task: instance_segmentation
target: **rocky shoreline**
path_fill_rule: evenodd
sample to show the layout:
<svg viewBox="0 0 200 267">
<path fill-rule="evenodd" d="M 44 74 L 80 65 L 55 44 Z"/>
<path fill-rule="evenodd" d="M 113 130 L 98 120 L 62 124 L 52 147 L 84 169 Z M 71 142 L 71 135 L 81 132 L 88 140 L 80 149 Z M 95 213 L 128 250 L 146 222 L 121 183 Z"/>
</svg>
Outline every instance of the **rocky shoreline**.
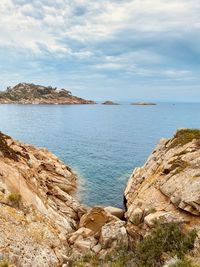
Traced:
<svg viewBox="0 0 200 267">
<path fill-rule="evenodd" d="M 160 265 L 137 265 L 137 254 L 134 249 L 138 242 L 144 239 L 154 226 L 155 221 L 159 221 L 166 225 L 174 223 L 183 227 L 184 231 L 189 231 L 195 227 L 197 234 L 195 249 L 190 256 L 194 263 L 200 263 L 199 245 L 200 231 L 200 131 L 184 129 L 178 131 L 172 139 L 162 139 L 143 167 L 135 169 L 129 180 L 124 193 L 126 211 L 113 207 L 97 207 L 89 208 L 81 204 L 74 196 L 77 184 L 77 178 L 71 169 L 46 149 L 24 144 L 0 132 L 0 260 L 6 260 L 13 266 L 19 267 L 62 266 L 171 266 L 167 263 L 174 259 L 173 256 L 160 259 Z M 123 257 L 123 261 L 131 252 L 131 258 L 119 265 L 98 264 L 95 257 L 102 260 L 112 253 L 118 252 L 119 247 L 123 247 L 126 252 Z M 75 264 L 76 259 L 90 255 L 88 262 L 82 261 L 82 265 Z"/>
</svg>

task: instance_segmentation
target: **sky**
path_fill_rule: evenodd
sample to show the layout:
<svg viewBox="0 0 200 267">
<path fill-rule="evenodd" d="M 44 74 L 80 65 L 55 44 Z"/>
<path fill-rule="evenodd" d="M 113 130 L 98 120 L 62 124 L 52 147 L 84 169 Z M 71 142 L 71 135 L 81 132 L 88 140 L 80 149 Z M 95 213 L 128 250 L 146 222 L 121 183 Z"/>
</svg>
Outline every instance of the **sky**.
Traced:
<svg viewBox="0 0 200 267">
<path fill-rule="evenodd" d="M 11 86 L 21 82 L 29 82 L 48 86 L 49 85 L 70 90 L 75 95 L 89 99 L 100 100 L 108 99 L 125 101 L 146 100 L 167 101 L 200 102 L 200 0 L 194 0 L 70 0 L 0 0 L 0 89 L 4 90 L 7 86 Z"/>
</svg>

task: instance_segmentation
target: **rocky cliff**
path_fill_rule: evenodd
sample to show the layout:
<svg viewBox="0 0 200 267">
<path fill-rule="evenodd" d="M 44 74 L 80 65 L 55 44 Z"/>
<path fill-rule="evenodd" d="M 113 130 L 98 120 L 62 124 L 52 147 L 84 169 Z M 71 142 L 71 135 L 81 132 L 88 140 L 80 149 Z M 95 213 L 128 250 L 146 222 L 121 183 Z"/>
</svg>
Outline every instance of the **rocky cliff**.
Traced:
<svg viewBox="0 0 200 267">
<path fill-rule="evenodd" d="M 161 220 L 165 223 L 175 222 L 184 225 L 185 229 L 196 228 L 200 237 L 200 130 L 193 130 L 183 129 L 178 131 L 172 139 L 162 139 L 158 145 L 152 153 L 143 167 L 136 168 L 130 178 L 127 186 L 125 192 L 126 205 L 127 209 L 126 215 L 127 223 L 126 228 L 129 234 L 134 238 L 138 235 L 144 235 L 147 230 L 152 227 L 155 220 Z"/>
<path fill-rule="evenodd" d="M 73 193 L 76 189 L 76 183 L 77 177 L 72 170 L 46 149 L 24 144 L 0 132 L 0 267 L 2 260 L 8 261 L 18 267 L 64 266 L 64 262 L 69 263 L 71 259 L 90 253 L 94 254 L 100 252 L 103 256 L 111 245 L 115 246 L 120 242 L 127 244 L 127 236 L 125 228 L 125 223 L 120 220 L 123 216 L 123 211 L 119 209 L 110 207 L 105 208 L 99 207 L 95 207 L 90 209 L 85 207 L 74 198 Z"/>
<path fill-rule="evenodd" d="M 183 227 L 185 233 L 194 228 L 196 229 L 198 237 L 195 242 L 195 251 L 192 256 L 196 263 L 200 261 L 199 245 L 200 229 L 200 130 L 179 130 L 172 139 L 162 139 L 143 167 L 136 168 L 130 178 L 125 191 L 125 201 L 126 207 L 125 218 L 123 210 L 112 207 L 95 207 L 91 208 L 85 207 L 77 201 L 73 194 L 76 189 L 76 175 L 54 155 L 46 149 L 38 148 L 17 141 L 6 135 L 0 133 L 0 265 L 3 259 L 18 267 L 31 267 L 86 266 L 90 267 L 95 266 L 124 266 L 142 266 L 149 267 L 172 266 L 166 263 L 166 252 L 163 259 L 157 258 L 158 250 L 161 254 L 164 241 L 169 239 L 167 250 L 175 244 L 175 250 L 180 247 L 185 254 L 188 249 L 193 248 L 193 237 L 186 238 L 177 230 L 173 224 Z M 135 248 L 137 244 L 144 241 L 147 235 L 147 240 L 142 246 L 142 255 L 146 255 L 145 261 L 138 262 L 138 252 Z M 161 224 L 155 240 L 149 245 L 151 231 L 155 226 L 155 221 L 159 221 Z M 150 263 L 153 257 L 151 253 L 157 255 L 155 264 Z M 152 251 L 156 243 L 162 242 L 161 246 Z M 83 256 L 81 260 L 76 263 L 76 259 Z M 173 265 L 176 266 L 195 266 L 191 265 Z M 169 254 L 167 260 L 172 258 Z M 171 259 L 177 261 L 176 257 Z M 165 225 L 170 225 L 168 229 Z M 169 232 L 161 231 L 165 229 Z"/>
<path fill-rule="evenodd" d="M 64 89 L 60 89 L 49 87 L 51 86 L 48 87 L 37 85 L 26 83 L 20 83 L 13 87 L 8 87 L 7 90 L 0 92 L 0 104 L 9 104 L 13 103 L 24 104 L 95 104 L 95 102 L 90 100 L 86 100 L 72 95 L 71 92 Z"/>
<path fill-rule="evenodd" d="M 65 235 L 77 229 L 78 225 L 79 219 L 86 211 L 84 207 L 72 196 L 72 192 L 76 189 L 76 175 L 55 156 L 46 149 L 41 149 L 26 145 L 14 140 L 8 136 L 0 133 L 0 260 L 5 258 L 16 264 L 16 266 L 56 266 L 63 261 L 63 257 L 67 252 L 67 244 Z"/>
</svg>

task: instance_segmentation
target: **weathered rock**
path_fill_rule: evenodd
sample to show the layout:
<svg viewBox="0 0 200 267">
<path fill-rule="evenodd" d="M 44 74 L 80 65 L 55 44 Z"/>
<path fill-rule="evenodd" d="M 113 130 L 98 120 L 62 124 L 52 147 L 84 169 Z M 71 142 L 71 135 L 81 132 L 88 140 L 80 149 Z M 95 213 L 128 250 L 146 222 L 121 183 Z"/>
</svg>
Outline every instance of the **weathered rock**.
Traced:
<svg viewBox="0 0 200 267">
<path fill-rule="evenodd" d="M 55 156 L 46 149 L 42 149 L 20 143 L 1 133 L 0 134 L 0 199 L 0 258 L 5 258 L 9 259 L 18 266 L 22 266 L 27 267 L 31 266 L 35 267 L 44 266 L 59 266 L 62 262 L 69 249 L 66 239 L 66 234 L 75 231 L 78 227 L 80 217 L 87 211 L 72 195 L 76 188 L 76 175 Z"/>
<path fill-rule="evenodd" d="M 179 130 L 172 139 L 162 139 L 159 144 L 150 156 L 143 167 L 135 169 L 128 182 L 125 192 L 127 211 L 125 215 L 128 221 L 127 229 L 131 234 L 131 224 L 134 223 L 134 218 L 137 217 L 135 221 L 143 223 L 143 230 L 147 225 L 151 227 L 154 220 L 162 218 L 166 222 L 170 222 L 175 221 L 180 223 L 184 223 L 186 227 L 194 227 L 200 230 L 200 199 L 199 195 L 200 189 L 200 148 L 198 140 L 200 140 L 200 131 L 196 130 Z M 137 232 L 142 232 L 141 225 Z M 144 211 L 143 217 L 140 211 L 140 210 Z"/>
<path fill-rule="evenodd" d="M 124 217 L 124 210 L 122 209 L 110 206 L 106 207 L 103 209 L 107 212 L 108 212 L 114 216 L 118 217 L 119 219 L 123 219 Z"/>
<path fill-rule="evenodd" d="M 143 218 L 144 211 L 138 207 L 137 208 L 133 210 L 132 215 L 131 222 L 136 225 L 139 225 L 141 222 Z"/>
<path fill-rule="evenodd" d="M 128 237 L 125 226 L 125 222 L 121 221 L 113 221 L 111 222 L 106 224 L 102 227 L 100 235 L 100 244 L 103 249 L 114 248 L 121 246 L 122 247 L 128 247 Z"/>
<path fill-rule="evenodd" d="M 87 228 L 81 227 L 83 228 L 80 228 L 75 232 L 71 234 L 68 235 L 68 239 L 67 239 L 71 248 L 70 257 L 71 259 L 75 258 L 79 255 L 89 254 L 93 253 L 98 250 L 98 244 L 97 246 L 98 241 L 94 236 L 94 232 L 91 230 Z"/>
<path fill-rule="evenodd" d="M 18 267 L 30 267 L 51 266 L 56 267 L 64 261 L 62 255 L 65 255 L 69 249 L 66 240 L 62 240 L 60 237 L 60 230 L 56 224 L 39 213 L 33 210 L 29 210 L 29 217 L 32 216 L 31 220 L 24 214 L 24 210 L 20 210 L 9 206 L 0 204 L 0 259 L 7 259 Z M 0 194 L 1 200 L 5 197 Z"/>
<path fill-rule="evenodd" d="M 105 211 L 103 208 L 99 207 L 94 207 L 81 217 L 80 222 L 80 227 L 83 227 L 91 229 L 94 233 L 96 233 L 101 230 L 102 226 L 111 221 L 115 221 L 119 220 L 118 218 Z"/>
<path fill-rule="evenodd" d="M 69 244 L 74 244 L 77 239 L 80 239 L 80 237 L 83 238 L 87 238 L 94 235 L 94 232 L 91 230 L 87 228 L 82 227 L 80 228 L 76 231 L 71 234 L 68 235 L 68 238 Z"/>
</svg>

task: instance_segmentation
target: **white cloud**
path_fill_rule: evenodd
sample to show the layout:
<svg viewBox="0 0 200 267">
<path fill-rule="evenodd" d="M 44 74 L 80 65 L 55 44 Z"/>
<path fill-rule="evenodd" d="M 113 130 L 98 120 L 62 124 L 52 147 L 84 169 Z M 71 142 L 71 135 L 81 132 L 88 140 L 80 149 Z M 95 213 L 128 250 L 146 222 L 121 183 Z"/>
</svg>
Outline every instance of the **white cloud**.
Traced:
<svg viewBox="0 0 200 267">
<path fill-rule="evenodd" d="M 99 1 L 83 0 L 63 0 L 47 1 L 43 0 L 33 1 L 20 1 L 10 0 L 1 0 L 0 5 L 0 15 L 1 19 L 0 34 L 0 46 L 11 46 L 33 50 L 36 53 L 40 51 L 41 45 L 46 47 L 49 51 L 57 53 L 67 53 L 69 49 L 69 45 L 64 38 L 73 39 L 84 43 L 88 43 L 100 41 L 111 38 L 120 31 L 124 30 L 134 34 L 134 31 L 145 32 L 182 31 L 189 29 L 198 29 L 200 22 L 199 14 L 200 10 L 200 2 L 197 0 L 155 0 L 109 1 L 103 0 Z M 84 9 L 83 14 L 76 16 L 74 12 L 79 7 Z"/>
</svg>

